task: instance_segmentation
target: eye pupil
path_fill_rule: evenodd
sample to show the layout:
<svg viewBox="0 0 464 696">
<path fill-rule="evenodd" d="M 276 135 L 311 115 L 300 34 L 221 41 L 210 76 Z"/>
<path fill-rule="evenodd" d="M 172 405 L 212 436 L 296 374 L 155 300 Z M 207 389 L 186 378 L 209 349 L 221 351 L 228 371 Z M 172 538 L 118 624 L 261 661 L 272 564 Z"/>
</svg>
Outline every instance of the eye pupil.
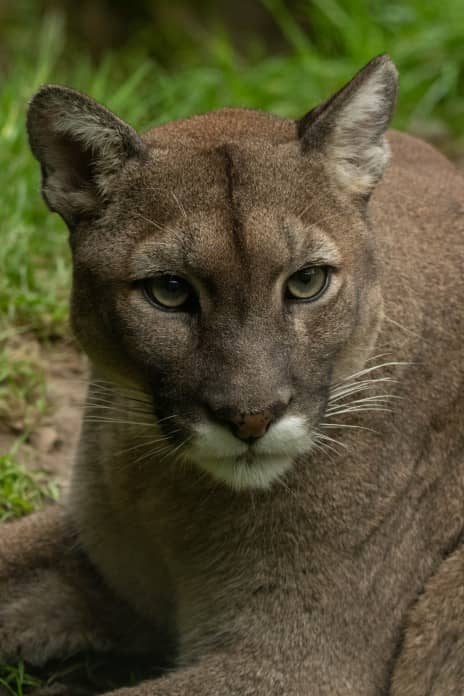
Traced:
<svg viewBox="0 0 464 696">
<path fill-rule="evenodd" d="M 316 268 L 306 268 L 308 269 L 303 269 L 300 273 L 300 277 L 303 282 L 308 282 L 312 279 L 316 272 Z"/>
<path fill-rule="evenodd" d="M 172 277 L 168 277 L 166 281 L 166 291 L 172 294 L 179 294 L 179 292 L 182 292 L 182 285 L 179 281 L 178 279 Z"/>
</svg>

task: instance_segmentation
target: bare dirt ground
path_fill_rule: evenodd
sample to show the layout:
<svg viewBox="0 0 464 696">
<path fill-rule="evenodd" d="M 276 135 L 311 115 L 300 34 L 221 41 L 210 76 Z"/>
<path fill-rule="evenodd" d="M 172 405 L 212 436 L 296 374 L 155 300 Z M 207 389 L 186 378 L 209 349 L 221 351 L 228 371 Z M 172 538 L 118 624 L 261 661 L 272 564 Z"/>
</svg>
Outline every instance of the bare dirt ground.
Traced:
<svg viewBox="0 0 464 696">
<path fill-rule="evenodd" d="M 78 439 L 82 409 L 85 397 L 87 370 L 86 359 L 71 340 L 58 342 L 48 346 L 42 346 L 34 339 L 28 337 L 23 339 L 21 349 L 23 354 L 33 358 L 39 369 L 43 370 L 46 386 L 47 407 L 38 425 L 18 452 L 17 459 L 32 469 L 46 472 L 61 485 L 67 480 Z M 8 452 L 21 432 L 21 424 L 0 423 L 0 453 Z"/>
<path fill-rule="evenodd" d="M 87 367 L 85 358 L 78 351 L 76 346 L 71 344 L 63 344 L 44 356 L 44 365 L 47 378 L 47 392 L 50 405 L 50 412 L 44 419 L 43 423 L 31 439 L 31 447 L 33 451 L 33 465 L 37 468 L 48 471 L 59 480 L 67 479 L 79 435 L 81 414 L 86 392 Z"/>
</svg>

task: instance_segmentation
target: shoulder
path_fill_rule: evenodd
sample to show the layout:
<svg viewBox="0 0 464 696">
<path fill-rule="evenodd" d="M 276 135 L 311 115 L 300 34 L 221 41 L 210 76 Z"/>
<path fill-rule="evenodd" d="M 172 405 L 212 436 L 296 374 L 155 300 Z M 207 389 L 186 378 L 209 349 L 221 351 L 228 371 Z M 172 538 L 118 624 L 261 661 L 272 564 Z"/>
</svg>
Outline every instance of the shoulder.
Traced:
<svg viewBox="0 0 464 696">
<path fill-rule="evenodd" d="M 398 209 L 403 207 L 410 212 L 418 207 L 422 210 L 429 208 L 428 215 L 436 216 L 445 212 L 442 208 L 451 201 L 462 202 L 464 198 L 464 176 L 457 167 L 434 147 L 422 140 L 407 134 L 396 131 L 389 131 L 387 136 L 391 151 L 390 163 L 383 179 L 373 196 L 373 207 L 382 206 L 389 208 L 393 205 Z"/>
<path fill-rule="evenodd" d="M 423 140 L 399 131 L 389 130 L 387 137 L 391 150 L 391 168 L 396 169 L 400 168 L 417 170 L 422 176 L 431 175 L 438 170 L 445 170 L 454 175 L 461 176 L 455 165 L 434 147 Z"/>
</svg>

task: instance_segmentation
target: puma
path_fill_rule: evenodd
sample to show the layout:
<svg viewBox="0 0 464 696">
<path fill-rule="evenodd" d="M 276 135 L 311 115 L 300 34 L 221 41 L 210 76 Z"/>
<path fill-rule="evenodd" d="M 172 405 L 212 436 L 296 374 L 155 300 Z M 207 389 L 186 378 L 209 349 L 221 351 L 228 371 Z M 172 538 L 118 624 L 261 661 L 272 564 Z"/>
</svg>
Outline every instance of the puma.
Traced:
<svg viewBox="0 0 464 696">
<path fill-rule="evenodd" d="M 128 696 L 456 696 L 464 694 L 464 272 L 463 178 L 450 162 L 428 145 L 412 137 L 387 130 L 394 107 L 398 75 L 389 57 L 376 57 L 341 90 L 296 122 L 253 110 L 227 109 L 160 126 L 142 135 L 88 97 L 66 87 L 44 86 L 31 100 L 27 119 L 31 148 L 41 166 L 45 201 L 68 223 L 73 259 L 72 326 L 93 367 L 69 496 L 62 505 L 0 528 L 0 659 L 43 665 L 79 654 L 105 659 L 110 685 L 87 685 L 88 692 Z M 34 693 L 75 694 L 84 686 L 61 680 Z M 123 662 L 130 668 L 118 678 Z"/>
</svg>

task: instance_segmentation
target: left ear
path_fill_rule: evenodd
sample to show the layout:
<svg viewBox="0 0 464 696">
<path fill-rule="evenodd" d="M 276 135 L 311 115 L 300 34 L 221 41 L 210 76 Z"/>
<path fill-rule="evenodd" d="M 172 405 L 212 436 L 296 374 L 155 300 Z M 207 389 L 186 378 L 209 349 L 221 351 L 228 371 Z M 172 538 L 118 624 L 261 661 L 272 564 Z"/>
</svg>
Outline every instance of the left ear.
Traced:
<svg viewBox="0 0 464 696">
<path fill-rule="evenodd" d="M 142 161 L 146 157 L 145 146 L 135 131 L 107 109 L 90 98 L 70 88 L 54 85 L 43 86 L 33 97 L 28 108 L 27 123 L 30 145 L 33 153 L 40 163 L 42 172 L 42 193 L 49 208 L 59 213 L 72 230 L 82 218 L 99 215 L 104 209 L 118 173 L 130 159 Z"/>
<path fill-rule="evenodd" d="M 389 148 L 385 135 L 394 110 L 398 79 L 396 67 L 387 55 L 382 55 L 373 59 L 346 85 L 328 100 L 315 108 L 298 122 L 298 133 L 305 151 L 315 151 L 322 152 L 326 166 L 330 174 L 340 186 L 352 193 L 368 197 L 382 176 L 389 159 Z"/>
</svg>

